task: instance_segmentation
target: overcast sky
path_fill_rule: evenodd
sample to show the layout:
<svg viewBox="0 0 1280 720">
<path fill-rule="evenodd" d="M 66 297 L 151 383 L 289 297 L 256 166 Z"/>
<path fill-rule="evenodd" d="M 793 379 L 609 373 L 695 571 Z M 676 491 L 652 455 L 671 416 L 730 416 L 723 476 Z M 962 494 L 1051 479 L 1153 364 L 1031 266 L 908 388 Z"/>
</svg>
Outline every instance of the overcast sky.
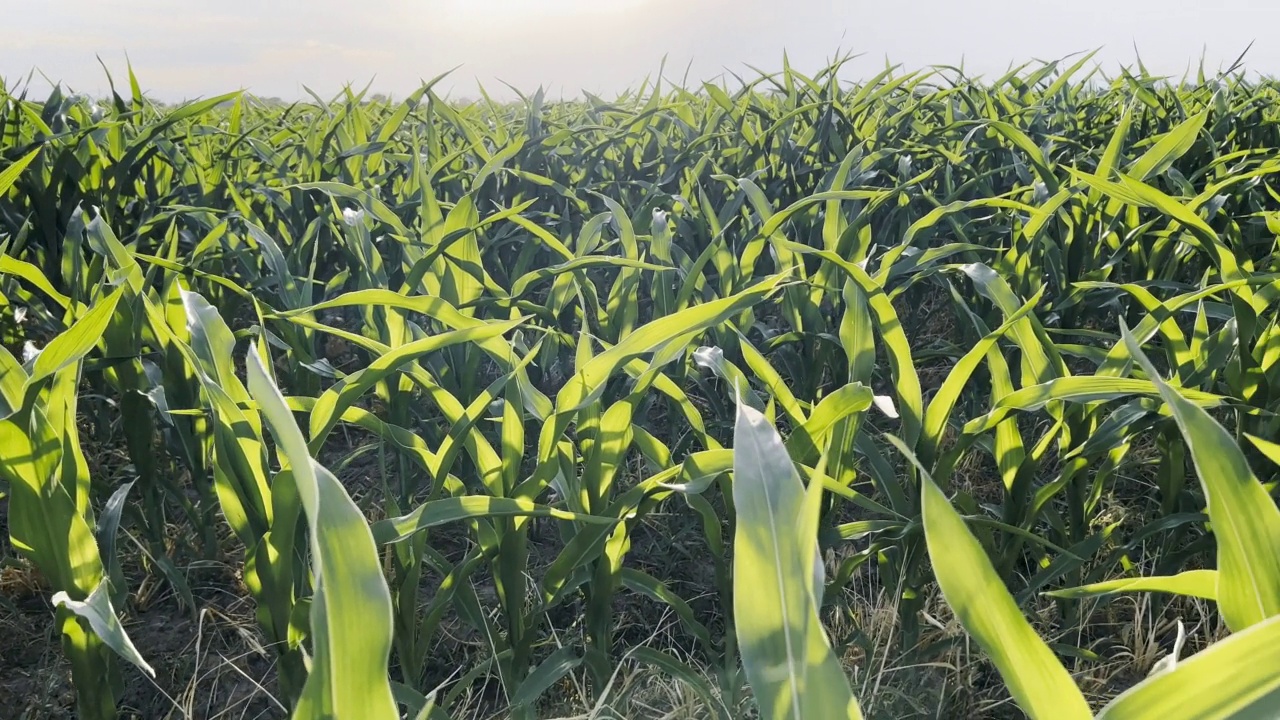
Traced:
<svg viewBox="0 0 1280 720">
<path fill-rule="evenodd" d="M 810 73 L 839 51 L 863 53 L 846 74 L 867 77 L 882 68 L 886 57 L 913 70 L 930 64 L 964 64 L 970 74 L 998 74 L 1015 61 L 1055 58 L 1102 47 L 1097 59 L 1107 71 L 1135 61 L 1134 45 L 1150 71 L 1180 76 L 1204 55 L 1209 70 L 1228 64 L 1255 38 L 1245 66 L 1255 73 L 1280 75 L 1280 3 L 1275 0 L 912 0 L 897 3 L 867 0 L 337 0 L 0 0 L 0 76 L 11 85 L 34 69 L 79 91 L 102 92 L 107 84 L 94 53 L 102 57 L 127 92 L 126 51 L 145 90 L 166 101 L 243 89 L 265 96 L 302 98 L 304 84 L 327 96 L 350 82 L 401 97 L 425 79 L 461 64 L 445 85 L 456 95 L 474 95 L 477 80 L 492 94 L 510 97 L 500 80 L 527 91 L 544 85 L 553 96 L 574 94 L 583 89 L 609 95 L 655 74 L 665 54 L 668 78 L 701 81 L 747 67 L 779 70 L 784 48 L 796 68 Z"/>
</svg>

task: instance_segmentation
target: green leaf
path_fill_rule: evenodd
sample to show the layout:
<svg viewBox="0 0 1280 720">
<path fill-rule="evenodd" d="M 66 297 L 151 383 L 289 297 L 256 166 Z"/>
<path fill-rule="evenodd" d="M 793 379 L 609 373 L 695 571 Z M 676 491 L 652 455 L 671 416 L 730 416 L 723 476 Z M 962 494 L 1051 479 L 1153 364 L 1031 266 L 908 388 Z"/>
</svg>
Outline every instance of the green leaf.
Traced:
<svg viewBox="0 0 1280 720">
<path fill-rule="evenodd" d="M 1277 465 L 1280 465 L 1280 443 L 1267 440 L 1248 433 L 1244 433 L 1247 440 L 1264 456 Z"/>
<path fill-rule="evenodd" d="M 82 316 L 65 331 L 52 340 L 40 353 L 33 365 L 31 375 L 26 384 L 28 388 L 82 358 L 97 345 L 115 313 L 116 307 L 126 289 L 122 287 L 98 301 Z"/>
<path fill-rule="evenodd" d="M 801 427 L 795 429 L 786 442 L 789 453 L 799 462 L 808 462 L 817 457 L 822 451 L 829 434 L 835 425 L 849 416 L 866 411 L 873 403 L 873 394 L 871 389 L 858 382 L 845 384 L 819 401 Z"/>
<path fill-rule="evenodd" d="M 1163 381 L 1132 335 L 1122 323 L 1122 335 L 1130 353 L 1156 385 L 1162 398 L 1171 411 L 1190 453 L 1206 498 L 1207 512 L 1216 539 L 1218 572 L 1217 597 L 1220 612 L 1227 625 L 1236 632 L 1280 614 L 1280 511 L 1267 491 L 1254 475 L 1234 438 L 1203 409 Z"/>
<path fill-rule="evenodd" d="M 324 310 L 348 307 L 366 307 L 372 305 L 399 308 L 424 314 L 452 329 L 457 330 L 487 326 L 487 322 L 466 316 L 446 301 L 438 297 L 408 296 L 388 289 L 374 288 L 345 293 L 335 298 L 306 307 L 279 313 L 273 316 L 311 326 L 308 316 Z M 548 398 L 532 386 L 524 370 L 520 369 L 518 373 L 518 381 L 525 404 L 540 418 L 545 417 L 551 413 L 551 405 Z M 509 344 L 497 336 L 473 341 L 493 358 L 507 368 L 516 367 L 520 362 Z"/>
<path fill-rule="evenodd" d="M 347 199 L 357 203 L 366 211 L 391 228 L 403 237 L 410 237 L 410 232 L 400 219 L 384 202 L 372 193 L 340 182 L 331 181 L 300 183 L 286 186 L 282 189 L 316 190 L 322 192 L 331 197 Z"/>
<path fill-rule="evenodd" d="M 663 582 L 644 572 L 629 568 L 622 568 L 620 575 L 621 583 L 630 590 L 646 596 L 653 600 L 663 603 L 675 612 L 685 630 L 709 652 L 715 651 L 710 633 L 704 624 L 698 620 L 697 615 L 692 608 Z"/>
<path fill-rule="evenodd" d="M 1140 157 L 1136 159 L 1128 169 L 1127 174 L 1140 181 L 1146 181 L 1153 176 L 1163 173 L 1179 158 L 1191 148 L 1208 117 L 1210 110 L 1207 108 L 1201 112 L 1189 118 L 1163 135 Z"/>
<path fill-rule="evenodd" d="M 1057 193 L 1057 182 L 1048 163 L 1041 150 L 1022 130 L 1006 122 L 993 120 L 987 124 L 1028 155 L 1040 178 L 1046 185 L 1051 193 Z"/>
<path fill-rule="evenodd" d="M 343 381 L 328 390 L 318 398 L 312 409 L 310 428 L 312 443 L 318 445 L 329 433 L 337 423 L 345 410 L 354 403 L 369 389 L 398 370 L 403 365 L 414 362 L 424 356 L 450 346 L 463 343 L 476 342 L 498 337 L 521 324 L 523 320 L 519 319 L 503 323 L 485 324 L 434 335 L 400 346 L 377 358 L 365 369 L 347 376 Z"/>
<path fill-rule="evenodd" d="M 29 377 L 21 364 L 6 348 L 0 345 L 0 420 L 7 418 L 21 409 L 23 403 L 24 387 Z"/>
<path fill-rule="evenodd" d="M 313 660 L 293 717 L 297 719 L 344 717 L 395 720 L 399 718 L 388 675 L 388 661 L 392 643 L 392 601 L 366 519 L 338 480 L 310 457 L 305 440 L 281 394 L 270 377 L 255 345 L 251 345 L 247 361 L 248 384 L 293 475 L 310 531 L 310 548 L 315 590 L 309 610 Z"/>
<path fill-rule="evenodd" d="M 720 702 L 706 679 L 688 664 L 677 659 L 670 654 L 650 647 L 638 646 L 630 651 L 631 658 L 637 662 L 654 667 L 689 687 L 705 705 L 708 710 L 714 709 L 719 720 L 731 720 L 731 716 L 721 700 Z"/>
<path fill-rule="evenodd" d="M 627 258 L 606 256 L 583 256 L 560 264 L 538 268 L 522 275 L 511 287 L 510 294 L 511 298 L 517 298 L 525 294 L 532 286 L 544 280 L 581 269 L 600 266 L 611 267 L 623 267 L 660 273 L 675 270 L 672 268 Z"/>
<path fill-rule="evenodd" d="M 38 147 L 11 164 L 2 171 L 0 171 L 0 198 L 3 198 L 14 184 L 23 171 L 36 157 L 40 153 L 41 147 Z"/>
<path fill-rule="evenodd" d="M 964 427 L 965 434 L 974 434 L 984 432 L 994 427 L 1012 412 L 1036 410 L 1055 400 L 1083 403 L 1111 400 L 1132 395 L 1157 395 L 1160 391 L 1158 385 L 1149 380 L 1095 376 L 1074 376 L 1055 379 L 1049 382 L 1022 388 L 1001 398 L 990 412 L 967 423 Z M 1189 402 L 1199 406 L 1214 407 L 1224 403 L 1226 398 L 1206 392 L 1189 389 L 1182 390 Z"/>
<path fill-rule="evenodd" d="M 986 335 L 958 360 L 930 401 L 924 415 L 922 435 L 920 443 L 920 457 L 926 464 L 931 463 L 940 444 L 953 408 L 968 384 L 972 375 L 988 352 L 996 347 L 996 343 L 1038 304 L 1043 294 L 1043 289 L 1008 317 L 998 329 Z"/>
<path fill-rule="evenodd" d="M 671 362 L 695 334 L 725 322 L 764 299 L 782 283 L 784 275 L 774 275 L 737 294 L 687 308 L 668 316 L 654 320 L 629 333 L 620 342 L 594 357 L 582 351 L 590 349 L 586 336 L 581 336 L 578 370 L 565 384 L 556 397 L 555 412 L 549 422 L 543 423 L 538 442 L 539 468 L 532 481 L 538 491 L 552 480 L 556 466 L 551 462 L 558 442 L 578 412 L 601 396 L 609 379 L 632 360 L 648 352 L 663 351 L 663 362 Z"/>
<path fill-rule="evenodd" d="M 1120 579 L 1046 592 L 1046 595 L 1063 598 L 1085 598 L 1125 592 L 1161 592 L 1213 600 L 1217 599 L 1218 572 L 1214 570 L 1189 570 L 1174 576 L 1160 576 Z"/>
<path fill-rule="evenodd" d="M 815 593 L 811 592 L 815 562 L 816 527 L 813 538 L 797 537 L 796 524 L 804 525 L 802 512 L 807 494 L 778 434 L 762 414 L 739 401 L 734 436 L 733 500 L 737 523 L 733 548 L 733 587 L 735 626 L 743 667 L 763 717 L 769 720 L 816 718 L 861 718 L 860 710 L 822 628 Z"/>
<path fill-rule="evenodd" d="M 558 649 L 539 664 L 521 683 L 510 699 L 511 706 L 516 708 L 533 705 L 543 694 L 566 675 L 582 663 L 582 658 L 573 647 L 566 646 Z"/>
<path fill-rule="evenodd" d="M 595 398 L 603 389 L 604 382 L 629 360 L 649 352 L 677 338 L 717 325 L 742 310 L 764 299 L 782 282 L 783 276 L 773 276 L 736 295 L 691 307 L 667 317 L 653 320 L 632 332 L 614 346 L 590 359 L 568 383 L 557 400 L 557 413 L 577 408 Z"/>
<path fill-rule="evenodd" d="M 992 566 L 983 549 L 941 490 L 922 466 L 917 466 L 923 479 L 922 494 L 922 516 L 928 552 L 936 578 L 948 604 L 969 635 L 975 639 L 999 671 L 1012 697 L 1033 720 L 1060 720 L 1087 719 L 1091 717 L 1089 706 L 1067 671 L 1027 621 Z M 901 440 L 888 435 L 889 440 L 913 463 L 916 459 Z"/>
<path fill-rule="evenodd" d="M 115 549 L 116 538 L 121 516 L 129 491 L 136 481 L 130 481 L 122 485 L 113 493 L 104 506 L 94 530 L 95 540 L 98 546 L 100 557 L 106 558 L 110 569 L 109 580 L 113 583 L 118 583 L 123 581 L 118 554 Z M 118 600 L 125 587 L 118 585 L 112 588 Z"/>
<path fill-rule="evenodd" d="M 0 422 L 0 447 L 4 448 L 4 462 L 0 462 L 0 478 L 8 481 L 10 493 L 7 512 L 8 532 L 14 547 L 31 560 L 56 590 L 68 592 L 74 598 L 86 598 L 102 581 L 102 564 L 92 532 L 71 493 L 75 490 L 60 482 L 59 471 L 62 462 L 72 462 L 63 452 L 63 427 L 51 422 L 41 406 L 30 408 L 25 427 L 17 421 L 21 415 Z"/>
<path fill-rule="evenodd" d="M 0 254 L 0 273 L 16 276 L 26 281 L 50 297 L 62 308 L 68 308 L 72 303 L 71 299 L 64 295 L 54 288 L 45 275 L 36 266 L 5 254 Z"/>
<path fill-rule="evenodd" d="M 905 439 L 914 446 L 920 437 L 923 408 L 921 385 L 908 339 L 890 299 L 881 286 L 858 265 L 850 262 L 832 252 L 821 251 L 790 241 L 781 240 L 774 243 L 794 252 L 816 255 L 842 270 L 861 289 L 866 308 L 874 319 L 888 357 L 893 378 L 893 387 L 898 399 L 898 410 L 901 415 L 902 433 Z"/>
<path fill-rule="evenodd" d="M 536 516 L 603 524 L 616 523 L 615 519 L 588 515 L 566 511 L 535 503 L 525 499 L 492 497 L 479 495 L 448 498 L 426 502 L 407 515 L 376 522 L 373 526 L 374 537 L 379 544 L 402 541 L 420 530 L 464 519 L 495 517 L 519 517 Z"/>
</svg>

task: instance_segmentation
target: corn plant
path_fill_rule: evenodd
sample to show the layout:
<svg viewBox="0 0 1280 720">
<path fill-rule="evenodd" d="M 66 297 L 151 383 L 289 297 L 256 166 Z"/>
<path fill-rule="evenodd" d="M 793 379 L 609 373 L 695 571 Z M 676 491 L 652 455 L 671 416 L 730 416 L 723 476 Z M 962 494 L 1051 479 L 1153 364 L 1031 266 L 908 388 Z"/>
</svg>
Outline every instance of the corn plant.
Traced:
<svg viewBox="0 0 1280 720">
<path fill-rule="evenodd" d="M 97 520 L 90 504 L 91 477 L 81 450 L 76 412 L 83 358 L 100 339 L 127 288 L 119 288 L 104 295 L 94 307 L 75 320 L 70 329 L 24 365 L 5 350 L 0 356 L 4 369 L 5 418 L 0 423 L 6 461 L 2 464 L 9 497 L 9 534 L 14 546 L 50 581 L 57 624 L 76 685 L 78 714 L 87 718 L 114 718 L 122 681 L 112 653 L 117 653 L 148 674 L 155 674 L 122 629 L 115 607 L 126 593 L 114 553 L 115 536 L 128 486 L 120 488 Z"/>
<path fill-rule="evenodd" d="M 823 564 L 816 542 L 823 481 L 813 479 L 804 490 L 782 440 L 761 413 L 740 403 L 734 437 L 734 503 L 737 514 L 733 567 L 736 626 L 743 665 L 763 716 L 771 718 L 834 717 L 862 718 L 859 707 L 821 626 L 819 594 L 824 581 Z"/>
</svg>

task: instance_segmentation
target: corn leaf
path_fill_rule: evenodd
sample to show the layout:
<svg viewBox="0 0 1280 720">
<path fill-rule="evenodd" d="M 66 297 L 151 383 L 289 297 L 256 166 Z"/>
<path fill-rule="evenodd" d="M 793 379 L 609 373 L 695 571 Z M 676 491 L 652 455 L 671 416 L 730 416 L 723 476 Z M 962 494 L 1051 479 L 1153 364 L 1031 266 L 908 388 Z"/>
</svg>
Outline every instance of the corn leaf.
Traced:
<svg viewBox="0 0 1280 720">
<path fill-rule="evenodd" d="M 969 635 L 973 637 L 996 666 L 1014 700 L 1034 720 L 1091 718 L 1089 706 L 1066 670 L 1023 616 L 1003 582 L 995 572 L 981 546 L 927 472 L 920 466 L 922 478 L 922 515 L 928 551 L 938 583 L 948 604 Z M 915 460 L 909 450 L 899 439 L 889 437 L 909 459 Z"/>
<path fill-rule="evenodd" d="M 861 718 L 858 706 L 820 625 L 812 585 L 813 545 L 794 531 L 801 521 L 806 492 L 779 436 L 762 414 L 739 401 L 734 436 L 734 471 L 733 498 L 737 519 L 734 542 L 733 571 L 735 625 L 743 666 L 763 716 L 772 720 L 820 717 Z"/>
<path fill-rule="evenodd" d="M 249 386 L 291 470 L 308 523 L 315 591 L 309 608 L 313 651 L 311 667 L 293 718 L 355 717 L 393 720 L 399 717 L 390 687 L 387 665 L 392 643 L 392 599 L 380 567 L 373 537 L 363 515 L 334 475 L 310 458 L 306 442 L 279 390 L 269 376 L 256 346 L 251 345 L 247 361 Z"/>
<path fill-rule="evenodd" d="M 1217 599 L 1218 572 L 1213 570 L 1189 570 L 1174 576 L 1146 577 L 1111 580 L 1082 586 L 1045 592 L 1049 596 L 1064 598 L 1081 598 L 1107 595 L 1124 592 L 1161 592 L 1213 600 Z"/>
<path fill-rule="evenodd" d="M 1218 574 L 1217 595 L 1219 610 L 1228 626 L 1236 632 L 1280 614 L 1280 510 L 1250 468 L 1239 446 L 1227 431 L 1202 408 L 1163 381 L 1126 327 L 1121 331 L 1129 351 L 1149 376 L 1172 413 L 1189 451 L 1206 498 L 1207 510 L 1217 543 Z"/>
</svg>

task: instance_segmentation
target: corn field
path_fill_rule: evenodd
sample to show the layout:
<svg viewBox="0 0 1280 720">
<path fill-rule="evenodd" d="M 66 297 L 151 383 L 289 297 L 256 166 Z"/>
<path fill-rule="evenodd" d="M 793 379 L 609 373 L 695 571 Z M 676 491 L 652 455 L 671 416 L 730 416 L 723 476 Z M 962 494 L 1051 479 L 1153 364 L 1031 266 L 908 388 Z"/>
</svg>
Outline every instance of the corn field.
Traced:
<svg viewBox="0 0 1280 720">
<path fill-rule="evenodd" d="M 235 93 L 174 106 L 151 101 L 132 72 L 106 99 L 0 83 L 0 634 L 31 626 L 51 637 L 67 692 L 52 710 L 6 702 L 14 717 L 589 718 L 1249 718 L 1280 717 L 1280 254 L 1280 83 L 1229 72 L 1166 80 L 1136 69 L 1091 72 L 1087 57 L 974 80 L 955 68 L 885 72 L 853 85 L 838 80 L 839 62 L 809 77 L 793 69 L 689 89 L 654 80 L 616 98 L 450 101 L 429 82 L 400 102 L 356 91 L 286 105 Z M 246 606 L 266 703 L 222 708 L 177 683 L 142 634 L 157 606 L 184 621 L 167 632 L 200 651 L 209 604 L 229 596 Z M 934 690 L 896 685 L 889 658 L 902 668 L 945 678 Z M 680 702 L 647 711 L 641 684 L 665 684 Z M 1130 642 L 1147 627 L 1146 661 Z M 166 701 L 143 707 L 139 687 Z"/>
</svg>

